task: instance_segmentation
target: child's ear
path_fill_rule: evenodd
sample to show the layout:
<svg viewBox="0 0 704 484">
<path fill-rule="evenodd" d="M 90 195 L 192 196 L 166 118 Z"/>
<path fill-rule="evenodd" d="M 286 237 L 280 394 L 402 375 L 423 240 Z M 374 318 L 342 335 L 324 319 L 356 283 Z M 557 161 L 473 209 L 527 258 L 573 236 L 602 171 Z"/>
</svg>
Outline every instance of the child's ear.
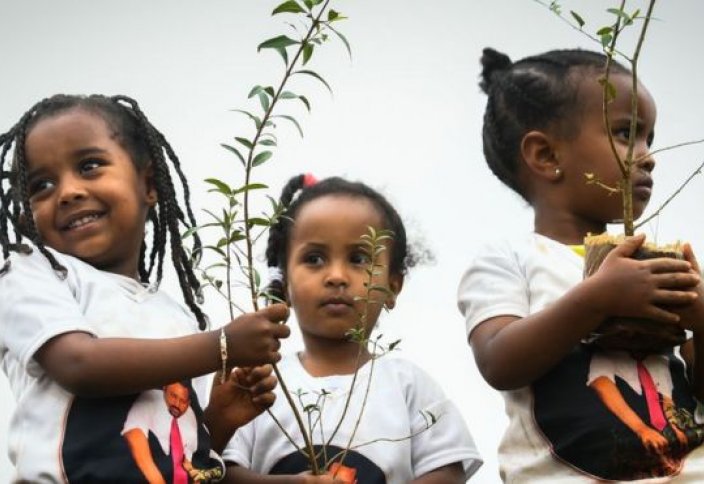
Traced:
<svg viewBox="0 0 704 484">
<path fill-rule="evenodd" d="M 158 200 L 158 193 L 155 180 L 153 167 L 151 161 L 144 171 L 146 194 L 145 200 L 147 204 L 151 207 L 155 206 Z"/>
<path fill-rule="evenodd" d="M 404 279 L 403 275 L 399 274 L 391 274 L 389 277 L 389 288 L 392 294 L 388 294 L 384 303 L 384 305 L 389 311 L 395 307 L 395 301 L 403 286 Z"/>
<path fill-rule="evenodd" d="M 554 140 L 547 134 L 541 131 L 534 130 L 526 133 L 521 141 L 521 156 L 530 172 L 547 181 L 552 182 L 559 181 L 562 177 L 562 172 L 555 148 Z"/>
</svg>

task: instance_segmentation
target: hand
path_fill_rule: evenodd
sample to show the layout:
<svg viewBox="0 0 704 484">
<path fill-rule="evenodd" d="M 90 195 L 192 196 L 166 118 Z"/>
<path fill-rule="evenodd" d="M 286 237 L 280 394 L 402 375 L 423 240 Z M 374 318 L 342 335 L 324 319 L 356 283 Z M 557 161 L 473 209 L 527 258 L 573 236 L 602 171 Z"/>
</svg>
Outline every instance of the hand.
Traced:
<svg viewBox="0 0 704 484">
<path fill-rule="evenodd" d="M 697 295 L 696 299 L 689 304 L 669 307 L 667 309 L 677 314 L 680 318 L 679 324 L 684 329 L 692 330 L 694 333 L 704 331 L 704 288 L 701 281 L 693 288 Z M 690 271 L 693 275 L 700 276 L 700 268 L 690 244 L 684 244 L 684 257 L 686 261 L 690 263 L 691 267 Z"/>
<path fill-rule="evenodd" d="M 660 455 L 665 453 L 668 448 L 668 442 L 665 437 L 655 430 L 646 426 L 637 432 L 637 434 L 643 445 L 649 452 Z"/>
<path fill-rule="evenodd" d="M 288 318 L 289 310 L 285 304 L 274 304 L 256 312 L 242 315 L 226 325 L 225 330 L 228 342 L 228 364 L 232 366 L 248 367 L 277 362 L 282 358 L 279 352 L 280 344 L 279 339 L 288 337 L 290 333 L 290 328 L 282 323 Z"/>
<path fill-rule="evenodd" d="M 667 323 L 677 323 L 680 318 L 669 306 L 692 304 L 698 297 L 695 287 L 700 283 L 700 277 L 692 269 L 691 262 L 668 258 L 659 258 L 647 260 L 637 260 L 630 258 L 646 238 L 642 235 L 627 238 L 607 255 L 599 269 L 590 279 L 595 285 L 597 305 L 606 316 L 640 317 Z"/>
<path fill-rule="evenodd" d="M 216 426 L 227 429 L 232 432 L 248 423 L 263 412 L 273 404 L 276 397 L 273 391 L 276 386 L 277 381 L 270 364 L 257 367 L 249 368 L 237 368 L 231 372 L 227 380 L 222 384 L 220 372 L 215 373 L 208 407 L 208 411 L 211 428 Z"/>
</svg>

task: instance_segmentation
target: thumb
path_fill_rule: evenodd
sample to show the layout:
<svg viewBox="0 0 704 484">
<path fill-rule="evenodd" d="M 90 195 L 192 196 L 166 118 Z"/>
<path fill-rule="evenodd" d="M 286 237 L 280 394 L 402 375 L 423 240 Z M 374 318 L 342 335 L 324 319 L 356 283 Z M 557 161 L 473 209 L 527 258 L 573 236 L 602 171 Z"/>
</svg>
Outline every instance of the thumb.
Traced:
<svg viewBox="0 0 704 484">
<path fill-rule="evenodd" d="M 690 243 L 685 243 L 683 249 L 684 256 L 685 260 L 691 264 L 692 268 L 697 274 L 701 274 L 701 270 Z"/>
<path fill-rule="evenodd" d="M 285 323 L 288 318 L 289 314 L 289 309 L 287 305 L 280 303 L 276 303 L 261 309 L 255 313 L 265 318 L 274 323 Z"/>
<path fill-rule="evenodd" d="M 639 234 L 627 238 L 622 242 L 615 247 L 607 257 L 629 257 L 633 255 L 642 245 L 645 240 L 645 234 Z"/>
</svg>

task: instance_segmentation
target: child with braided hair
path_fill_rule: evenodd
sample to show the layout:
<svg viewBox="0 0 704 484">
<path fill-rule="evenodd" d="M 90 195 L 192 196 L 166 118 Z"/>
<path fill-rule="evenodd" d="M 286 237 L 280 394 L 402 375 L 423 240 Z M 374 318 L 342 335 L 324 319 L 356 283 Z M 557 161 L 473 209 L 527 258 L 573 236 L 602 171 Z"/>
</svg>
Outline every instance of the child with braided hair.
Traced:
<svg viewBox="0 0 704 484">
<path fill-rule="evenodd" d="M 431 378 L 410 362 L 388 354 L 378 357 L 349 336 L 367 307 L 364 334 L 369 337 L 383 307 L 393 309 L 407 269 L 413 264 L 403 223 L 397 212 L 383 196 L 366 185 L 334 177 L 315 182 L 309 174 L 291 178 L 282 191 L 281 201 L 285 211 L 271 228 L 266 254 L 268 265 L 279 276 L 269 285 L 273 295 L 288 302 L 295 313 L 304 343 L 303 352 L 285 356 L 279 367 L 290 391 L 295 392 L 300 410 L 310 405 L 318 405 L 319 413 L 314 413 L 313 445 L 321 460 L 332 460 L 326 476 L 310 476 L 308 460 L 285 436 L 269 415 L 261 415 L 237 432 L 223 454 L 224 459 L 237 465 L 228 468 L 228 474 L 248 483 L 329 483 L 354 484 L 463 483 L 479 468 L 481 461 L 468 430 L 457 409 Z M 385 287 L 387 292 L 374 293 L 377 301 L 363 301 L 371 256 L 359 237 L 368 233 L 368 226 L 393 232 L 392 240 L 386 240 L 373 284 Z M 270 410 L 294 442 L 302 443 L 303 439 L 285 399 L 280 395 Z M 428 415 L 428 411 L 439 419 L 428 427 Z M 367 399 L 365 395 L 371 371 L 372 377 Z M 358 367 L 359 371 L 352 389 L 353 375 Z M 354 424 L 364 408 L 358 428 Z M 351 390 L 349 406 L 345 403 Z"/>
<path fill-rule="evenodd" d="M 54 95 L 34 105 L 10 131 L 0 135 L 0 240 L 4 261 L 0 275 L 0 359 L 18 404 L 8 432 L 10 458 L 16 469 L 16 482 L 209 482 L 223 477 L 224 468 L 218 454 L 234 431 L 273 403 L 275 381 L 269 364 L 279 360 L 279 339 L 289 336 L 289 328 L 278 323 L 289 314 L 285 305 L 274 305 L 256 313 L 243 315 L 216 330 L 208 330 L 207 320 L 197 303 L 199 286 L 179 230 L 195 226 L 186 180 L 177 157 L 163 135 L 150 123 L 134 100 L 124 97 Z M 188 310 L 159 290 L 168 248 Z M 208 407 L 204 408 L 205 374 L 220 370 L 214 382 Z M 179 202 L 171 172 L 178 174 L 185 207 Z M 190 251 L 197 254 L 201 244 L 196 234 Z M 226 372 L 234 366 L 254 367 L 249 371 Z M 153 235 L 149 245 L 144 238 L 149 224 Z"/>
<path fill-rule="evenodd" d="M 604 122 L 602 78 L 606 59 L 603 54 L 582 50 L 555 50 L 514 62 L 494 49 L 484 49 L 481 87 L 488 95 L 483 128 L 484 155 L 494 175 L 533 206 L 534 232 L 518 239 L 487 245 L 478 253 L 459 284 L 459 308 L 465 316 L 469 343 L 482 376 L 505 397 L 509 425 L 499 449 L 500 473 L 506 482 L 591 482 L 598 480 L 644 480 L 661 482 L 677 476 L 678 482 L 704 481 L 704 454 L 699 403 L 704 397 L 704 301 L 699 268 L 689 245 L 685 246 L 685 260 L 666 259 L 636 260 L 630 257 L 644 243 L 644 236 L 630 237 L 611 251 L 595 274 L 583 280 L 583 238 L 589 234 L 599 234 L 622 215 L 621 199 L 597 184 L 588 184 L 585 173 L 607 186 L 617 186 L 620 178 Z M 695 337 L 676 351 L 648 354 L 600 349 L 588 343 L 587 336 L 609 317 L 645 318 L 692 331 Z M 654 161 L 650 153 L 656 115 L 654 99 L 641 84 L 637 91 L 638 114 L 634 158 L 638 160 L 632 176 L 634 213 L 639 218 L 650 199 Z M 625 157 L 630 135 L 632 86 L 630 70 L 615 62 L 610 80 L 617 93 L 608 110 L 613 142 L 621 157 Z"/>
</svg>

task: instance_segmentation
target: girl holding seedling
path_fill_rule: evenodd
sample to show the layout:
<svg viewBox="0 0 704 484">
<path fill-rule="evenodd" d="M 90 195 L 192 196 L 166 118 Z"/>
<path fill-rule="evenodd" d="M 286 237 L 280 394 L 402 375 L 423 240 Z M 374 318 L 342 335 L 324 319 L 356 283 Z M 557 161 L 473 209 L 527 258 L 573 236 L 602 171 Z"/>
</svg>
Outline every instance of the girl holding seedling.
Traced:
<svg viewBox="0 0 704 484">
<path fill-rule="evenodd" d="M 216 331 L 206 331 L 206 320 L 195 301 L 198 284 L 179 231 L 180 225 L 194 226 L 185 181 L 177 158 L 161 133 L 152 126 L 133 99 L 125 97 L 55 95 L 34 105 L 9 132 L 0 135 L 0 238 L 4 259 L 0 272 L 0 358 L 18 403 L 8 431 L 10 458 L 16 468 L 16 482 L 208 482 L 223 477 L 224 465 L 213 449 L 221 450 L 233 431 L 272 404 L 275 381 L 268 366 L 232 373 L 229 379 L 214 381 L 209 408 L 203 409 L 204 374 L 237 366 L 272 364 L 279 359 L 279 339 L 288 336 L 288 328 L 277 323 L 289 314 L 285 305 L 276 305 L 254 314 L 243 315 Z M 167 242 L 188 310 L 158 289 Z M 170 172 L 176 169 L 187 199 L 179 203 Z M 148 251 L 144 233 L 149 222 L 153 230 Z M 14 145 L 14 159 L 7 155 Z"/>
<path fill-rule="evenodd" d="M 352 183 L 340 178 L 329 178 L 316 183 L 309 175 L 293 177 L 282 191 L 281 202 L 286 210 L 271 229 L 266 256 L 276 275 L 270 289 L 274 297 L 288 301 L 295 313 L 303 336 L 304 351 L 284 358 L 279 369 L 309 423 L 320 467 L 328 476 L 310 476 L 311 465 L 304 455 L 303 438 L 284 397 L 280 394 L 271 410 L 290 440 L 270 416 L 264 414 L 236 433 L 224 452 L 224 459 L 235 464 L 227 473 L 245 482 L 260 482 L 429 483 L 461 483 L 471 476 L 482 463 L 469 433 L 455 406 L 447 400 L 435 382 L 409 361 L 373 354 L 379 343 L 359 344 L 371 335 L 382 308 L 392 309 L 401 290 L 407 266 L 412 265 L 402 221 L 394 208 L 377 192 L 362 183 Z M 371 250 L 361 237 L 370 232 L 370 226 L 378 233 L 391 232 L 393 237 L 381 240 L 379 250 Z M 368 293 L 371 265 L 374 273 L 372 285 L 380 289 Z"/>
<path fill-rule="evenodd" d="M 524 198 L 534 209 L 534 234 L 485 247 L 477 256 L 459 284 L 459 306 L 466 319 L 469 341 L 482 376 L 496 389 L 502 390 L 510 423 L 499 451 L 502 478 L 510 482 L 590 482 L 595 479 L 628 480 L 668 477 L 678 474 L 686 482 L 704 481 L 704 461 L 698 399 L 704 397 L 702 367 L 704 327 L 704 304 L 698 266 L 689 246 L 685 246 L 685 260 L 666 259 L 636 260 L 629 257 L 644 243 L 644 236 L 628 237 L 609 254 L 597 272 L 583 280 L 583 238 L 588 234 L 599 234 L 622 215 L 621 197 L 611 193 L 621 177 L 605 129 L 602 104 L 605 55 L 581 50 L 551 51 L 512 63 L 508 57 L 492 49 L 484 49 L 481 87 L 488 95 L 483 132 L 485 157 L 492 171 L 504 183 Z M 656 354 L 601 350 L 583 341 L 607 318 L 619 316 L 645 318 L 691 330 L 695 337 L 680 348 Z M 643 86 L 638 86 L 638 115 L 634 158 L 638 161 L 632 177 L 634 212 L 639 217 L 650 199 L 654 161 L 649 154 L 656 116 L 654 100 Z M 616 148 L 623 157 L 627 149 L 631 116 L 631 72 L 614 63 L 610 81 L 617 95 L 609 105 L 608 115 Z"/>
</svg>

